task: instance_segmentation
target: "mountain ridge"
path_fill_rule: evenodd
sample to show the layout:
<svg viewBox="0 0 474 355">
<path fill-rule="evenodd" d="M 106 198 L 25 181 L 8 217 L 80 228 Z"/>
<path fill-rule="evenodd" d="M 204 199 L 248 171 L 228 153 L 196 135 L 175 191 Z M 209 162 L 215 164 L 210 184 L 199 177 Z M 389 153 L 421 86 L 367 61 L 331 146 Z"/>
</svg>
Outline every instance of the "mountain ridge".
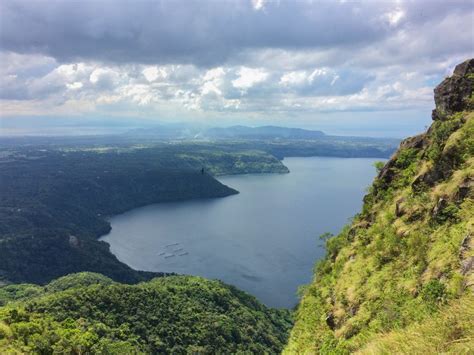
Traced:
<svg viewBox="0 0 474 355">
<path fill-rule="evenodd" d="M 446 79 L 434 90 L 436 107 L 432 116 L 434 121 L 426 133 L 405 139 L 398 150 L 380 171 L 365 197 L 362 210 L 340 234 L 329 239 L 325 235 L 327 256 L 316 265 L 313 281 L 304 288 L 303 295 L 295 317 L 296 321 L 284 353 L 406 353 L 415 348 L 418 353 L 468 353 L 474 351 L 474 334 L 469 311 L 458 318 L 453 312 L 470 309 L 474 304 L 473 292 L 474 282 L 474 201 L 473 197 L 474 175 L 474 59 L 469 59 L 456 67 L 452 76 Z"/>
</svg>

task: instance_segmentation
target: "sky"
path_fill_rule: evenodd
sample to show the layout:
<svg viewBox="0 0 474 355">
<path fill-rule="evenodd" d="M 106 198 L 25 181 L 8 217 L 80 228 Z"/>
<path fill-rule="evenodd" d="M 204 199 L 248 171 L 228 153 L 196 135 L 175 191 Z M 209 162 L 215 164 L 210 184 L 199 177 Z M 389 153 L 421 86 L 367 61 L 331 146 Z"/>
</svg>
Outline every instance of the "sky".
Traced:
<svg viewBox="0 0 474 355">
<path fill-rule="evenodd" d="M 172 1 L 76 0 L 65 1 L 0 0 L 0 134 L 14 133 L 26 129 L 43 133 L 54 132 L 57 127 L 83 127 L 145 125 L 161 122 L 189 122 L 199 124 L 224 126 L 242 124 L 254 126 L 268 124 L 318 129 L 334 134 L 402 137 L 422 131 L 431 122 L 430 113 L 434 106 L 433 89 L 459 63 L 474 56 L 474 0 L 456 1 L 390 1 L 238 0 L 176 0 Z"/>
</svg>

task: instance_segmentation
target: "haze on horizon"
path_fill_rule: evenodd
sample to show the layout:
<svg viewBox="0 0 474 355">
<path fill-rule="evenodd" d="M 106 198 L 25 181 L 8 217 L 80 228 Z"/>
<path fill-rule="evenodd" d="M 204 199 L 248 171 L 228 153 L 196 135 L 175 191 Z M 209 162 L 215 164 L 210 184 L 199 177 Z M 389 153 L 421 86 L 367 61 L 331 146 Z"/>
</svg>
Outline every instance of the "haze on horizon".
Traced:
<svg viewBox="0 0 474 355">
<path fill-rule="evenodd" d="M 113 129 L 167 122 L 187 122 L 198 124 L 225 126 L 237 124 L 290 126 L 322 130 L 331 134 L 402 137 L 419 132 L 430 123 L 430 112 L 434 106 L 432 88 L 449 74 L 457 63 L 474 56 L 474 1 L 284 1 L 249 0 L 233 1 L 184 0 L 168 1 L 55 1 L 1 0 L 0 8 L 0 135 L 29 131 L 43 134 L 64 131 L 79 132 L 81 127 Z"/>
</svg>

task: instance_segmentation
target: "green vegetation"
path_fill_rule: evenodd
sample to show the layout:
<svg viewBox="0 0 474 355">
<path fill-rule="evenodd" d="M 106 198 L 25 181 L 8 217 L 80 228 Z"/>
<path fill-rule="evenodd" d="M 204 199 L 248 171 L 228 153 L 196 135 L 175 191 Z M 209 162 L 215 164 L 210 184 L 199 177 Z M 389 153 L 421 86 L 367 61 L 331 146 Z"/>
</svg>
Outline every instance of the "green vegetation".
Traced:
<svg viewBox="0 0 474 355">
<path fill-rule="evenodd" d="M 202 163 L 190 162 L 178 157 L 183 151 L 160 149 L 115 149 L 67 148 L 44 149 L 37 147 L 27 147 L 11 151 L 0 165 L 0 282 L 25 282 L 44 283 L 71 272 L 92 271 L 103 273 L 118 281 L 135 282 L 159 275 L 134 271 L 117 260 L 110 252 L 107 244 L 96 240 L 111 229 L 105 218 L 141 206 L 159 202 L 172 201 L 196 198 L 223 197 L 237 192 L 219 182 L 206 172 L 201 173 Z M 238 161 L 239 154 L 222 154 L 211 162 L 212 166 L 233 166 L 227 161 Z M 281 166 L 281 162 L 273 158 Z"/>
<path fill-rule="evenodd" d="M 443 310 L 437 314 L 421 322 L 417 322 L 409 326 L 405 329 L 393 331 L 375 338 L 371 341 L 359 351 L 356 353 L 365 354 L 469 354 L 474 353 L 474 328 L 472 325 L 474 317 L 474 299 L 472 295 L 466 295 L 449 305 Z"/>
<path fill-rule="evenodd" d="M 386 164 L 382 161 L 378 161 L 374 163 L 374 167 L 376 168 L 377 173 L 380 173 L 383 168 L 385 165 Z"/>
<path fill-rule="evenodd" d="M 291 326 L 290 312 L 285 310 L 274 310 L 266 308 L 253 297 L 218 281 L 212 281 L 197 277 L 176 276 L 161 278 L 131 286 L 120 284 L 100 275 L 88 273 L 82 273 L 67 276 L 56 280 L 44 287 L 38 287 L 27 296 L 25 292 L 31 285 L 18 285 L 15 293 L 9 285 L 9 299 L 2 298 L 7 304 L 0 308 L 0 353 L 36 353 L 40 354 L 63 353 L 97 353 L 114 354 L 165 353 L 181 354 L 194 353 L 278 353 L 285 343 L 288 331 Z"/>
<path fill-rule="evenodd" d="M 389 158 L 395 150 L 399 142 L 397 139 L 381 139 L 357 137 L 335 137 L 328 136 L 315 140 L 291 140 L 257 141 L 249 143 L 242 143 L 234 142 L 235 146 L 250 145 L 255 149 L 267 152 L 280 159 L 287 157 L 299 157 L 322 156 L 350 158 L 366 157 L 383 158 Z"/>
<path fill-rule="evenodd" d="M 229 174 L 264 173 L 287 173 L 289 169 L 274 155 L 328 155 L 382 156 L 391 149 L 390 144 L 382 140 L 346 138 L 335 142 L 324 136 L 322 141 L 281 140 L 268 142 L 259 140 L 245 141 L 193 142 L 186 141 L 172 142 L 143 140 L 139 143 L 128 137 L 111 137 L 98 137 L 10 139 L 6 138 L 0 140 L 0 239 L 0 282 L 21 282 L 46 283 L 55 278 L 74 272 L 89 271 L 102 273 L 118 281 L 134 283 L 159 275 L 134 271 L 117 260 L 110 252 L 107 244 L 96 240 L 111 229 L 106 217 L 124 212 L 133 208 L 154 203 L 199 198 L 222 197 L 238 192 L 219 183 L 213 176 Z"/>
<path fill-rule="evenodd" d="M 214 176 L 237 174 L 262 173 L 289 173 L 288 168 L 282 164 L 279 160 L 270 154 L 259 151 L 248 150 L 248 151 L 227 152 L 211 149 L 179 154 L 178 157 L 188 164 L 195 166 L 203 166 L 208 172 Z"/>
<path fill-rule="evenodd" d="M 372 142 L 361 148 L 361 142 L 351 138 L 335 142 L 322 137 L 317 141 L 234 141 L 207 143 L 103 146 L 91 144 L 10 147 L 0 154 L 2 192 L 0 199 L 0 281 L 50 283 L 45 286 L 22 284 L 0 286 L 0 353 L 102 353 L 106 354 L 173 353 L 277 353 L 284 347 L 292 320 L 289 311 L 268 309 L 251 296 L 223 283 L 190 276 L 170 276 L 151 279 L 158 274 L 135 271 L 120 263 L 96 237 L 110 229 L 105 217 L 150 203 L 203 197 L 225 196 L 237 192 L 217 182 L 211 175 L 254 172 L 286 172 L 285 168 L 276 157 L 320 155 L 341 156 L 380 156 L 389 153 Z M 457 88 L 447 79 L 436 89 L 434 123 L 427 133 L 404 141 L 386 165 L 376 164 L 379 173 L 364 200 L 362 211 L 336 236 L 325 234 L 320 237 L 326 242 L 327 256 L 316 265 L 313 283 L 301 288 L 302 299 L 295 313 L 296 321 L 284 352 L 289 354 L 302 353 L 472 353 L 474 349 L 472 288 L 474 284 L 474 115 L 471 104 L 474 62 L 468 61 L 455 69 L 456 83 L 462 83 L 460 92 L 449 93 Z M 72 274 L 50 282 L 52 278 L 81 270 L 99 271 L 107 276 L 89 273 Z"/>
<path fill-rule="evenodd" d="M 384 167 L 378 166 L 379 174 L 365 198 L 362 212 L 338 235 L 326 240 L 327 256 L 316 265 L 313 282 L 304 288 L 301 301 L 295 315 L 296 322 L 284 353 L 327 353 L 342 354 L 354 352 L 373 354 L 472 353 L 474 349 L 473 317 L 474 301 L 472 296 L 474 260 L 474 204 L 472 184 L 474 180 L 474 112 L 467 110 L 443 116 L 439 115 L 427 133 L 402 142 L 399 150 Z"/>
<path fill-rule="evenodd" d="M 202 151 L 225 152 L 238 152 L 255 151 L 264 152 L 281 160 L 285 157 L 300 156 L 362 157 L 389 158 L 396 149 L 399 143 L 399 139 L 340 136 L 325 135 L 323 132 L 271 126 L 254 128 L 240 126 L 223 128 L 212 128 L 203 132 L 201 128 L 184 125 L 180 127 L 159 126 L 134 130 L 122 135 L 67 137 L 0 137 L 0 160 L 8 160 L 8 156 L 19 147 L 24 147 L 33 150 L 39 147 L 46 149 L 65 147 L 99 152 L 116 151 L 126 152 L 133 148 L 151 148 L 163 151 L 165 156 L 176 151 L 191 153 L 198 153 Z"/>
<path fill-rule="evenodd" d="M 146 204 L 195 198 L 226 196 L 237 192 L 219 183 L 213 176 L 228 174 L 259 173 L 287 173 L 288 169 L 273 154 L 283 155 L 384 156 L 391 148 L 383 142 L 351 142 L 350 137 L 346 143 L 285 141 L 269 142 L 260 141 L 192 142 L 137 142 L 91 138 L 55 139 L 1 139 L 0 161 L 0 353 L 151 353 L 162 352 L 185 353 L 274 353 L 280 351 L 286 341 L 290 320 L 288 311 L 269 310 L 249 296 L 221 283 L 197 278 L 173 277 L 130 286 L 115 282 L 136 283 L 164 274 L 136 271 L 118 261 L 110 252 L 108 245 L 96 239 L 111 229 L 106 217 Z M 82 271 L 99 272 L 109 277 L 89 273 L 67 276 L 51 282 L 54 278 Z M 48 285 L 44 286 L 12 283 L 25 282 Z M 127 308 L 141 315 L 126 313 Z"/>
</svg>

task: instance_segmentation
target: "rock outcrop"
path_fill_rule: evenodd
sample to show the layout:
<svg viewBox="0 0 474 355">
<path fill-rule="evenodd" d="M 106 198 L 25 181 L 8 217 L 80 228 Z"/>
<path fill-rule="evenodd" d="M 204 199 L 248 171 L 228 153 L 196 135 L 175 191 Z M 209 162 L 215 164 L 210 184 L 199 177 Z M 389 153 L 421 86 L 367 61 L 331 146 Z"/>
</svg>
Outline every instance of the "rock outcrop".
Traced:
<svg viewBox="0 0 474 355">
<path fill-rule="evenodd" d="M 285 354 L 348 353 L 439 353 L 474 352 L 472 316 L 464 310 L 474 309 L 474 225 L 474 58 L 457 65 L 452 76 L 446 79 L 434 90 L 436 106 L 431 127 L 425 133 L 404 140 L 397 151 L 381 170 L 365 197 L 362 210 L 340 234 L 328 240 L 326 257 L 318 262 L 313 280 L 306 288 L 295 315 L 295 323 Z M 444 314 L 457 322 L 445 322 Z M 413 340 L 408 345 L 407 340 L 411 335 Z"/>
<path fill-rule="evenodd" d="M 456 66 L 453 75 L 443 80 L 434 90 L 434 96 L 436 107 L 432 113 L 432 119 L 436 121 L 445 121 L 452 115 L 457 112 L 468 111 L 474 109 L 474 58 L 467 60 Z M 386 188 L 393 179 L 396 174 L 396 164 L 400 151 L 407 149 L 412 149 L 421 150 L 433 143 L 432 140 L 433 125 L 426 133 L 408 138 L 401 142 L 399 149 L 387 163 L 380 172 L 378 178 L 381 184 L 379 188 Z M 452 165 L 457 162 L 450 156 L 457 153 L 448 151 L 443 152 L 441 157 L 434 168 L 419 176 L 413 183 L 414 188 L 425 185 L 432 186 L 438 181 L 449 177 L 454 167 Z M 465 122 L 462 118 L 459 122 L 451 122 L 451 130 L 454 131 L 460 128 Z"/>
<path fill-rule="evenodd" d="M 469 59 L 464 62 L 456 66 L 456 67 L 452 76 L 447 78 L 434 89 L 434 96 L 436 107 L 432 113 L 432 120 L 443 120 L 451 114 L 468 109 L 473 109 L 473 101 L 472 93 L 474 89 L 474 59 Z"/>
</svg>

